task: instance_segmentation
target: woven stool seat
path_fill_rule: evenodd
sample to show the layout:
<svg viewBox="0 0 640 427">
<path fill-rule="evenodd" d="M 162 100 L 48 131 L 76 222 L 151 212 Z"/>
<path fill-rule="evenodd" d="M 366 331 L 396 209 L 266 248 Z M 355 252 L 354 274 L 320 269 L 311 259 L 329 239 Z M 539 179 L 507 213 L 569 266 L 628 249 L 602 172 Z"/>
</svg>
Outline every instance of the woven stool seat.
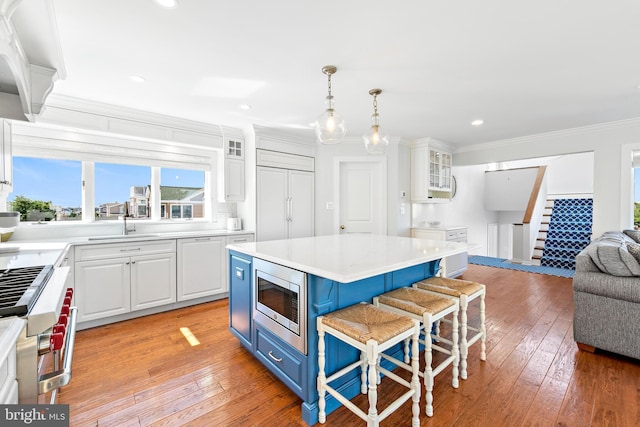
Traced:
<svg viewBox="0 0 640 427">
<path fill-rule="evenodd" d="M 420 316 L 427 312 L 434 315 L 456 304 L 453 300 L 443 298 L 411 288 L 400 288 L 393 291 L 380 295 L 378 299 L 380 303 Z"/>
<path fill-rule="evenodd" d="M 463 380 L 467 378 L 467 365 L 468 347 L 476 342 L 480 342 L 480 360 L 486 360 L 486 337 L 485 314 L 485 299 L 486 289 L 485 285 L 476 282 L 465 280 L 440 277 L 432 277 L 413 283 L 413 287 L 424 291 L 458 300 L 460 305 L 460 376 Z M 479 307 L 480 323 L 479 328 L 468 326 L 467 313 L 469 303 L 478 297 L 479 300 Z M 476 333 L 467 338 L 468 330 Z M 438 335 L 438 324 L 436 324 L 436 335 Z"/>
<path fill-rule="evenodd" d="M 410 318 L 383 310 L 369 304 L 357 304 L 325 315 L 323 321 L 325 325 L 331 327 L 360 342 L 365 343 L 370 340 L 375 340 L 380 344 L 414 327 L 414 323 Z"/>
<path fill-rule="evenodd" d="M 458 279 L 454 279 L 439 277 L 431 277 L 416 283 L 416 286 L 421 289 L 428 290 L 456 297 L 460 297 L 461 295 L 465 295 L 469 296 L 483 289 L 482 285 L 476 282 Z"/>
</svg>

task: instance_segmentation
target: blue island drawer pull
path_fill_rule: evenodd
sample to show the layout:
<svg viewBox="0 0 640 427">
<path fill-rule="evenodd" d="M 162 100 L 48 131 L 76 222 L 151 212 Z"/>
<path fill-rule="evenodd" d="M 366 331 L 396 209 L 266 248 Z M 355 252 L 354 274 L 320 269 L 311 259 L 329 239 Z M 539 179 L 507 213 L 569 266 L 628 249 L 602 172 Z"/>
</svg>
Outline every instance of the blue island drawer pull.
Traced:
<svg viewBox="0 0 640 427">
<path fill-rule="evenodd" d="M 272 351 L 269 351 L 268 354 L 272 360 L 273 358 L 273 360 L 278 363 L 282 362 L 283 359 L 281 358 L 276 358 L 272 353 Z"/>
</svg>

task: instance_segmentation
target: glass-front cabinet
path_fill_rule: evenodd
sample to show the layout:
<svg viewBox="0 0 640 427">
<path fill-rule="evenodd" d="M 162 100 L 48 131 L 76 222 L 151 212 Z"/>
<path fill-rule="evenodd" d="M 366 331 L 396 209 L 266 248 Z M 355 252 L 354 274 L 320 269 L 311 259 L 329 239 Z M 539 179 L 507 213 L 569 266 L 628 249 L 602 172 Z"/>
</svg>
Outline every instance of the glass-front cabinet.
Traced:
<svg viewBox="0 0 640 427">
<path fill-rule="evenodd" d="M 451 169 L 452 163 L 451 158 L 451 154 L 433 149 L 429 149 L 429 189 L 440 191 L 451 191 Z"/>
<path fill-rule="evenodd" d="M 430 203 L 447 202 L 451 200 L 452 182 L 452 154 L 444 149 L 431 138 L 427 138 L 426 141 L 419 141 L 415 143 L 411 150 L 411 198 L 412 202 Z"/>
</svg>

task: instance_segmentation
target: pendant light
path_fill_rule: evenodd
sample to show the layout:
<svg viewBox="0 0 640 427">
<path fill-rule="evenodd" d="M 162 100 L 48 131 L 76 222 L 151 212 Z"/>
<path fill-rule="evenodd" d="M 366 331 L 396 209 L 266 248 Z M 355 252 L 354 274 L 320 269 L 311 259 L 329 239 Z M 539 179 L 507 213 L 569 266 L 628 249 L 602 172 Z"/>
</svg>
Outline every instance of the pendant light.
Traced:
<svg viewBox="0 0 640 427">
<path fill-rule="evenodd" d="M 326 98 L 326 104 L 327 108 L 325 112 L 319 116 L 315 123 L 315 130 L 318 142 L 329 145 L 340 143 L 346 132 L 345 122 L 343 118 L 334 111 L 334 99 L 331 93 L 331 77 L 337 70 L 336 66 L 328 65 L 322 68 L 322 72 L 328 76 L 328 95 Z"/>
<path fill-rule="evenodd" d="M 373 101 L 374 113 L 372 116 L 372 125 L 370 131 L 364 134 L 363 138 L 366 150 L 370 154 L 384 154 L 389 143 L 389 137 L 381 130 L 379 123 L 379 117 L 377 109 L 377 96 L 383 91 L 380 89 L 370 89 L 369 94 L 373 96 Z"/>
</svg>

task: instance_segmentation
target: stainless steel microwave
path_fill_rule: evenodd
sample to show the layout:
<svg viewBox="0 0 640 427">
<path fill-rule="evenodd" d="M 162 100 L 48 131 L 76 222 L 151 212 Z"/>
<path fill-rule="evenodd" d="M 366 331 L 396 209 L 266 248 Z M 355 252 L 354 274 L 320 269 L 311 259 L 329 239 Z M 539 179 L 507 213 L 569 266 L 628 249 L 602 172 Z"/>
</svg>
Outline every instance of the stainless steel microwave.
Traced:
<svg viewBox="0 0 640 427">
<path fill-rule="evenodd" d="M 253 308 L 255 321 L 306 355 L 306 326 L 307 320 L 306 273 L 277 264 L 255 258 L 253 265 L 254 270 Z"/>
</svg>

